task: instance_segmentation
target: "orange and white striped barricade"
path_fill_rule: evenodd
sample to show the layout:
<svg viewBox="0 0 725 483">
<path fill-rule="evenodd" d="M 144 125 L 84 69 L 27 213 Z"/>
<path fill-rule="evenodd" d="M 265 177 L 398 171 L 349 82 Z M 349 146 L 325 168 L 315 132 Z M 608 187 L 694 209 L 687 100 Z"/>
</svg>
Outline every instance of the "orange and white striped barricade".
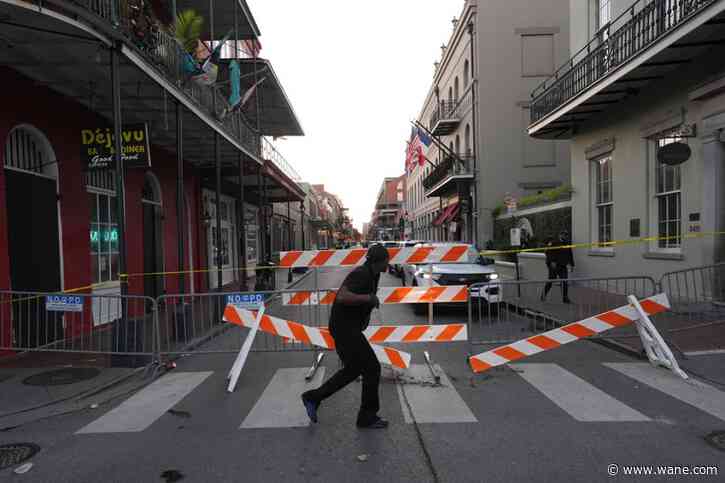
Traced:
<svg viewBox="0 0 725 483">
<path fill-rule="evenodd" d="M 428 287 L 380 287 L 376 295 L 382 304 L 438 303 L 462 303 L 468 301 L 468 286 L 440 286 L 436 285 Z M 300 291 L 292 293 L 284 293 L 282 299 L 284 305 L 329 305 L 333 303 L 336 295 L 336 289 L 327 291 Z"/>
<path fill-rule="evenodd" d="M 367 249 L 350 249 L 346 250 L 325 250 L 289 251 L 280 253 L 280 268 L 311 267 L 357 266 L 364 264 Z M 469 262 L 470 247 L 466 245 L 444 245 L 446 246 L 422 247 L 389 247 L 388 251 L 390 255 L 390 264 L 415 264 Z"/>
<path fill-rule="evenodd" d="M 640 319 L 640 315 L 634 305 L 628 305 L 537 335 L 485 352 L 469 357 L 469 362 L 473 372 L 479 373 L 500 365 L 505 364 L 597 334 L 616 327 L 621 327 L 635 322 Z M 670 308 L 669 302 L 665 294 L 660 294 L 638 301 L 642 309 L 647 315 L 652 315 L 666 311 Z"/>
<path fill-rule="evenodd" d="M 468 341 L 467 324 L 444 324 L 440 325 L 385 325 L 369 326 L 363 333 L 371 343 L 409 343 L 432 342 L 447 342 Z"/>
<path fill-rule="evenodd" d="M 259 330 L 294 341 L 329 349 L 335 349 L 334 340 L 328 330 L 309 326 L 295 322 L 267 315 L 263 315 L 259 324 Z M 411 355 L 403 351 L 371 344 L 374 351 L 380 362 L 404 369 L 410 368 Z M 253 328 L 254 321 L 257 316 L 256 312 L 231 305 L 227 305 L 224 312 L 223 321 L 244 327 Z"/>
</svg>

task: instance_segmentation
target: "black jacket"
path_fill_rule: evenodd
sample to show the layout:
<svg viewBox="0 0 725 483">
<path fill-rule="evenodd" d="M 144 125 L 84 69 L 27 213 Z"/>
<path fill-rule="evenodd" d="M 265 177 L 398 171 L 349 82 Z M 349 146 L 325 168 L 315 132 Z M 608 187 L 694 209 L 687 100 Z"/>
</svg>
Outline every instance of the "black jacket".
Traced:
<svg viewBox="0 0 725 483">
<path fill-rule="evenodd" d="M 546 251 L 546 261 L 547 265 L 551 265 L 553 263 L 560 267 L 568 265 L 574 267 L 575 265 L 573 257 L 573 252 L 571 248 L 559 248 L 555 249 L 550 249 Z M 557 246 L 557 245 L 566 244 L 560 241 L 556 246 L 554 243 L 548 243 L 547 247 Z"/>
</svg>

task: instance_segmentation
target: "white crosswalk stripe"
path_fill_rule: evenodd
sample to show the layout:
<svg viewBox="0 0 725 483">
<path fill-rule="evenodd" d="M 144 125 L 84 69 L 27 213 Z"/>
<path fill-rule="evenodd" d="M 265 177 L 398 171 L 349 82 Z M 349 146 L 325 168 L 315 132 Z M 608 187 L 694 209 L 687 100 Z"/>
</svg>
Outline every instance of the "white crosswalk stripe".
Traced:
<svg viewBox="0 0 725 483">
<path fill-rule="evenodd" d="M 648 363 L 604 363 L 604 365 L 646 385 L 693 406 L 725 422 L 725 393 L 699 381 L 691 380 L 686 381 L 678 377 L 671 372 L 662 368 L 654 367 Z"/>
<path fill-rule="evenodd" d="M 576 420 L 584 422 L 613 422 L 650 421 L 648 417 L 633 409 L 556 364 L 548 363 L 527 363 L 511 365 L 519 371 L 519 375 Z"/>
<path fill-rule="evenodd" d="M 476 423 L 477 419 L 455 389 L 447 376 L 437 364 L 434 368 L 441 377 L 441 385 L 436 387 L 414 384 L 397 384 L 396 387 L 406 423 L 411 424 L 414 416 L 416 423 Z M 427 365 L 412 365 L 406 375 L 417 380 L 433 380 Z M 410 410 L 407 408 L 410 403 Z"/>
<path fill-rule="evenodd" d="M 117 407 L 78 431 L 77 434 L 98 433 L 119 433 L 143 431 L 162 415 L 177 404 L 205 380 L 213 372 L 179 372 L 165 375 L 125 401 Z"/>
<path fill-rule="evenodd" d="M 324 379 L 325 367 L 320 367 L 316 372 L 315 376 L 310 382 L 306 382 L 304 378 L 310 368 L 286 368 L 277 370 L 273 377 L 256 403 L 241 425 L 240 429 L 264 428 L 304 427 L 310 424 L 308 416 L 302 404 L 300 397 L 304 391 L 318 387 Z"/>
</svg>

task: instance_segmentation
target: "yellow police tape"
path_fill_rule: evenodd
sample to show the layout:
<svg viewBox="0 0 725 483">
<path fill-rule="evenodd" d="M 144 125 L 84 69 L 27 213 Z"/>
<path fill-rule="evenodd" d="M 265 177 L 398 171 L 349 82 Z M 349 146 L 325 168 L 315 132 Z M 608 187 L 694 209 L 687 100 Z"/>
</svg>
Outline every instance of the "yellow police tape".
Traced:
<svg viewBox="0 0 725 483">
<path fill-rule="evenodd" d="M 623 245 L 628 245 L 667 240 L 697 238 L 701 238 L 713 236 L 725 235 L 725 231 L 717 231 L 715 232 L 707 232 L 687 234 L 678 236 L 672 236 L 662 237 L 658 236 L 635 238 L 623 240 L 615 240 L 607 242 L 581 243 L 532 248 L 503 250 L 484 250 L 479 253 L 485 256 L 495 255 L 514 254 L 532 252 L 543 252 L 551 250 L 565 249 L 568 248 L 574 249 L 587 248 L 608 248 Z"/>
</svg>

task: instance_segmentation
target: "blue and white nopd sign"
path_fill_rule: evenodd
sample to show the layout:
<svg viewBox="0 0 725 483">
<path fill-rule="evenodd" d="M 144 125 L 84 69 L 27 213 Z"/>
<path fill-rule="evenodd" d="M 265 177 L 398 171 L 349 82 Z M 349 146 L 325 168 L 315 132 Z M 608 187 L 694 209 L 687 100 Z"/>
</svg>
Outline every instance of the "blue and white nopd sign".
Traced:
<svg viewBox="0 0 725 483">
<path fill-rule="evenodd" d="M 84 300 L 83 296 L 71 295 L 54 295 L 50 296 L 46 296 L 46 311 L 65 312 L 82 312 Z"/>
<path fill-rule="evenodd" d="M 234 293 L 226 295 L 226 301 L 228 305 L 233 305 L 239 308 L 248 309 L 258 309 L 264 301 L 264 294 L 260 293 L 254 293 L 250 294 L 246 293 Z"/>
</svg>

